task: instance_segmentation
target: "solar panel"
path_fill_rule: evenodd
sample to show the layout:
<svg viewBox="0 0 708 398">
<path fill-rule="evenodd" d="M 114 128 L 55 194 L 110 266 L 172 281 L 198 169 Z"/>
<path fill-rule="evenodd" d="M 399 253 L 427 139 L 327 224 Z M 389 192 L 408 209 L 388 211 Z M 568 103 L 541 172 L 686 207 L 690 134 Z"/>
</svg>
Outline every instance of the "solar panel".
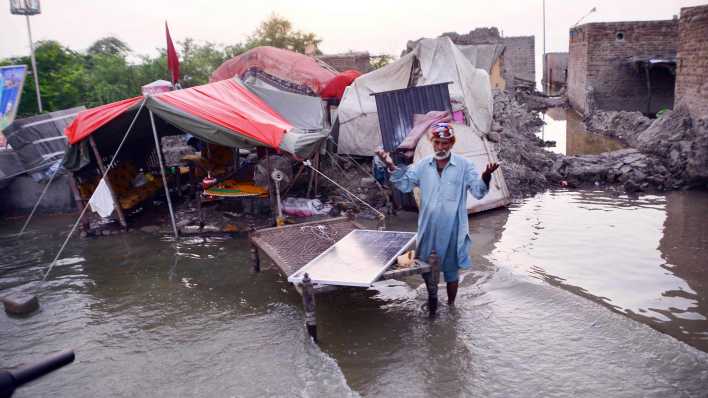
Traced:
<svg viewBox="0 0 708 398">
<path fill-rule="evenodd" d="M 397 257 L 413 244 L 416 234 L 409 232 L 364 230 L 358 229 L 352 231 L 288 278 L 289 282 L 300 284 L 306 272 L 314 283 L 332 285 L 363 287 L 368 287 L 394 262 Z"/>
</svg>

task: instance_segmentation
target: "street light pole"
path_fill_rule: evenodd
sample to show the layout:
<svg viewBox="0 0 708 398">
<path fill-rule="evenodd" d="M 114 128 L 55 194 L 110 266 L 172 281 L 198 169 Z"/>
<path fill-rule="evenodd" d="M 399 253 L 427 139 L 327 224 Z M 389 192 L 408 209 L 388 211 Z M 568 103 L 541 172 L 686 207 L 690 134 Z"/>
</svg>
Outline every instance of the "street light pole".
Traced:
<svg viewBox="0 0 708 398">
<path fill-rule="evenodd" d="M 547 71 L 546 48 L 546 34 L 545 21 L 546 23 L 545 12 L 546 9 L 545 4 L 545 0 L 542 0 L 542 19 L 543 17 L 542 25 L 543 29 L 542 38 L 543 43 L 542 48 L 543 46 L 542 65 L 544 69 L 542 79 L 542 84 L 544 79 L 547 79 Z M 543 83 L 543 88 L 544 92 L 547 92 L 547 88 L 548 82 Z"/>
<path fill-rule="evenodd" d="M 39 78 L 37 70 L 33 42 L 32 38 L 30 21 L 29 17 L 32 15 L 36 15 L 41 13 L 40 0 L 10 0 L 10 12 L 14 15 L 24 15 L 26 19 L 31 54 L 31 59 L 33 78 L 35 85 L 39 114 L 43 112 L 41 97 L 40 92 Z"/>
<path fill-rule="evenodd" d="M 36 64 L 33 41 L 32 38 L 30 20 L 29 15 L 25 15 L 26 19 L 29 39 L 30 48 L 31 52 L 31 61 L 36 92 L 38 108 L 39 113 L 43 113 L 43 110 L 40 92 L 39 79 Z"/>
</svg>

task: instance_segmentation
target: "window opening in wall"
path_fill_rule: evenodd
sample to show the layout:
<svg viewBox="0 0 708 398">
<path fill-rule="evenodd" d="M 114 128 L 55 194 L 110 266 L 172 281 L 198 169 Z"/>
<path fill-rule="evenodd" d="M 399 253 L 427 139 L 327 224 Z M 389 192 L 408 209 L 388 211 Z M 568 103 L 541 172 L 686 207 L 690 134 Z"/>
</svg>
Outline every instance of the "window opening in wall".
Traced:
<svg viewBox="0 0 708 398">
<path fill-rule="evenodd" d="M 616 40 L 619 41 L 624 41 L 625 37 L 625 33 L 620 31 L 616 33 Z"/>
</svg>

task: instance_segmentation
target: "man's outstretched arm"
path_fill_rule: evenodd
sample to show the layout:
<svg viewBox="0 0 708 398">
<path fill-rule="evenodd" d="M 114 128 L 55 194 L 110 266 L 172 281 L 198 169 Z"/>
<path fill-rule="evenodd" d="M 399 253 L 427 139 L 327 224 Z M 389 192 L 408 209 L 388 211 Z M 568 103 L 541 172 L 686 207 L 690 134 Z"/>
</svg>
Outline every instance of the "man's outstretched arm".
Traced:
<svg viewBox="0 0 708 398">
<path fill-rule="evenodd" d="M 386 165 L 391 175 L 389 181 L 398 189 L 403 192 L 411 192 L 414 186 L 419 185 L 419 178 L 415 163 L 405 168 L 398 168 L 393 162 L 388 152 L 381 150 L 377 150 L 376 154 Z"/>
<path fill-rule="evenodd" d="M 469 167 L 465 175 L 465 186 L 472 194 L 477 199 L 481 199 L 488 193 L 491 180 L 491 175 L 498 167 L 497 163 L 488 164 L 481 176 L 477 172 L 473 164 L 470 161 Z"/>
</svg>

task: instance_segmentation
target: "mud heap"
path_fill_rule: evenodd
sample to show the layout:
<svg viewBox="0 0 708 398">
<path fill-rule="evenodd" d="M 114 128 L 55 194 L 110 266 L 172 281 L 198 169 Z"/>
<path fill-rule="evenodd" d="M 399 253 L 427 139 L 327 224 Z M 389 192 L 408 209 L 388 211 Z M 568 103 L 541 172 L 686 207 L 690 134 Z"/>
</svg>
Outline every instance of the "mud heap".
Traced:
<svg viewBox="0 0 708 398">
<path fill-rule="evenodd" d="M 637 175 L 631 181 L 629 189 L 637 185 L 646 188 L 652 188 L 660 190 L 673 189 L 708 188 L 708 119 L 692 119 L 687 112 L 680 110 L 666 112 L 653 121 L 638 112 L 610 112 L 596 111 L 586 117 L 585 122 L 589 131 L 617 138 L 634 148 L 649 159 L 649 163 L 658 165 L 650 170 L 639 169 Z"/>
<path fill-rule="evenodd" d="M 487 136 L 489 140 L 497 144 L 505 180 L 513 197 L 519 197 L 532 194 L 546 189 L 552 184 L 560 180 L 560 176 L 553 173 L 551 168 L 560 156 L 544 149 L 541 141 L 535 134 L 543 124 L 537 112 L 529 110 L 527 105 L 518 101 L 511 93 L 502 91 L 494 93 L 494 113 L 492 130 Z"/>
<path fill-rule="evenodd" d="M 595 111 L 587 115 L 583 120 L 586 126 L 587 131 L 615 138 L 631 146 L 636 147 L 636 139 L 638 135 L 652 124 L 652 120 L 641 113 L 637 111 L 633 112 L 623 111 Z"/>
</svg>

